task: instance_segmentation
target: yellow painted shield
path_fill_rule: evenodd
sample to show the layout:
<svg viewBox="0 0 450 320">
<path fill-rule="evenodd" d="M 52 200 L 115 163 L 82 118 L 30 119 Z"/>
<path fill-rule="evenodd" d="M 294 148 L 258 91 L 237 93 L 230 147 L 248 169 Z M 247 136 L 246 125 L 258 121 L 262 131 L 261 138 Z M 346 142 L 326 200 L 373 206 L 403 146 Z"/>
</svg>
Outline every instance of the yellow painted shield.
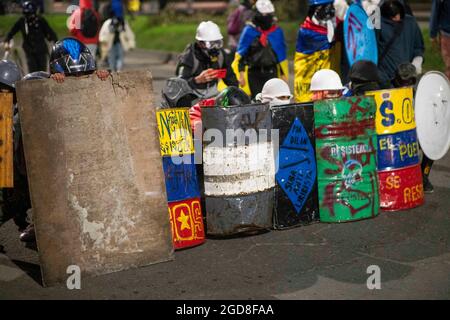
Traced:
<svg viewBox="0 0 450 320">
<path fill-rule="evenodd" d="M 159 134 L 161 155 L 166 156 L 190 154 L 194 154 L 194 147 L 190 122 L 189 109 L 185 108 L 175 108 L 173 109 L 164 109 L 157 111 L 156 115 Z"/>
<path fill-rule="evenodd" d="M 374 91 L 365 93 L 368 95 L 373 95 L 377 104 L 376 117 L 376 130 L 378 135 L 389 134 L 393 134 L 404 131 L 411 130 L 416 128 L 413 101 L 413 91 L 412 87 L 406 87 L 395 89 Z"/>
</svg>

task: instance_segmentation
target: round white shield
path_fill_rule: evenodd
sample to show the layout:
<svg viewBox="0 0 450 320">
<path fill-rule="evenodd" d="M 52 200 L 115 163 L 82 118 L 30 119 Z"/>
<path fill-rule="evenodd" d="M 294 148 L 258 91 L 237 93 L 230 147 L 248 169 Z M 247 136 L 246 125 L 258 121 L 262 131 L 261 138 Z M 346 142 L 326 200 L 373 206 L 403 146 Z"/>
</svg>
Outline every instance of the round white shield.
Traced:
<svg viewBox="0 0 450 320">
<path fill-rule="evenodd" d="M 425 74 L 420 81 L 416 92 L 415 103 L 415 117 L 416 121 L 418 138 L 422 149 L 428 158 L 435 160 L 441 159 L 448 152 L 450 145 L 450 83 L 446 76 L 439 72 L 433 71 Z"/>
</svg>

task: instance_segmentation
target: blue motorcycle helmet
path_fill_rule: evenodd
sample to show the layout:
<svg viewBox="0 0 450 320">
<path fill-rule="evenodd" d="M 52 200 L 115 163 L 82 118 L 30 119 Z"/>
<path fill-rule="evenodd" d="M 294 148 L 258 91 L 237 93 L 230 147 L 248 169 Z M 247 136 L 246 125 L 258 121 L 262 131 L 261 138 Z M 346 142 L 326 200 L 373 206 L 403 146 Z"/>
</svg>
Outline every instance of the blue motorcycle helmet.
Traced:
<svg viewBox="0 0 450 320">
<path fill-rule="evenodd" d="M 93 73 L 96 69 L 95 58 L 90 51 L 85 45 L 75 38 L 67 37 L 55 43 L 50 56 L 50 70 L 52 74 L 57 73 L 63 73 L 66 75 L 79 75 Z"/>
</svg>

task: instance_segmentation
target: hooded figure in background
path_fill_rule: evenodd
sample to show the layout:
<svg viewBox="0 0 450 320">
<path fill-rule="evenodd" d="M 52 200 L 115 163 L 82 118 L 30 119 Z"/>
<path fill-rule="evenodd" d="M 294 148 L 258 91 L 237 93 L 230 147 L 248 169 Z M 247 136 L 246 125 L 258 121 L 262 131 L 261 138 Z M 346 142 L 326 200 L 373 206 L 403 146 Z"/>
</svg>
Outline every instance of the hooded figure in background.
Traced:
<svg viewBox="0 0 450 320">
<path fill-rule="evenodd" d="M 275 9 L 272 3 L 268 0 L 259 0 L 255 3 L 256 11 L 254 16 L 251 22 L 247 23 L 242 33 L 233 64 L 233 69 L 236 73 L 239 82 L 240 88 L 253 98 L 261 91 L 264 84 L 269 80 L 273 78 L 280 78 L 288 82 L 288 72 L 287 49 L 283 30 L 276 24 Z"/>
<path fill-rule="evenodd" d="M 379 54 L 378 65 L 380 71 L 380 75 L 384 88 L 389 88 L 399 65 L 406 63 L 412 63 L 415 67 L 418 75 L 422 73 L 422 65 L 425 48 L 422 34 L 415 18 L 411 15 L 407 14 L 403 1 L 397 0 L 387 0 L 381 6 L 381 29 L 376 29 L 376 34 Z"/>
<path fill-rule="evenodd" d="M 354 63 L 350 69 L 348 76 L 351 82 L 348 85 L 348 91 L 343 93 L 346 96 L 355 96 L 364 95 L 366 92 L 379 90 L 381 86 L 381 81 L 377 65 L 371 61 L 367 60 L 359 60 Z"/>
<path fill-rule="evenodd" d="M 35 3 L 31 1 L 26 1 L 22 4 L 23 16 L 14 25 L 5 37 L 5 48 L 9 50 L 9 43 L 17 32 L 21 31 L 23 41 L 22 46 L 27 58 L 28 72 L 43 71 L 48 70 L 48 58 L 49 54 L 46 40 L 53 42 L 57 42 L 57 36 L 56 34 L 44 18 L 37 14 L 37 7 Z"/>
<path fill-rule="evenodd" d="M 296 102 L 302 103 L 311 101 L 312 97 L 310 90 L 311 79 L 315 72 L 322 69 L 331 69 L 339 71 L 340 60 L 341 56 L 341 47 L 336 45 L 336 41 L 335 32 L 336 28 L 343 20 L 348 7 L 347 3 L 342 0 L 337 0 L 334 4 L 333 0 L 309 0 L 309 7 L 308 14 L 304 22 L 300 27 L 298 32 L 296 50 L 294 61 L 294 71 L 295 75 L 294 86 L 294 94 Z"/>
</svg>

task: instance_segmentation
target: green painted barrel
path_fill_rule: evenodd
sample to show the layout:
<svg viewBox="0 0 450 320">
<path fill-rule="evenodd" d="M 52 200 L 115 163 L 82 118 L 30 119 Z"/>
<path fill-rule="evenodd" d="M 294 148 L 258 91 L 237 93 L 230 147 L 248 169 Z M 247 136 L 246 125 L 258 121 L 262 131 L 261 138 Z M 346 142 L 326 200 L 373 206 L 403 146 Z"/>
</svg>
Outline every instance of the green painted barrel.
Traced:
<svg viewBox="0 0 450 320">
<path fill-rule="evenodd" d="M 375 119 L 376 105 L 373 97 L 353 97 L 338 99 L 317 101 L 314 105 L 315 119 L 316 152 L 320 218 L 321 222 L 344 222 L 370 218 L 377 216 L 379 212 L 378 179 L 377 170 L 377 138 L 375 128 Z"/>
</svg>

